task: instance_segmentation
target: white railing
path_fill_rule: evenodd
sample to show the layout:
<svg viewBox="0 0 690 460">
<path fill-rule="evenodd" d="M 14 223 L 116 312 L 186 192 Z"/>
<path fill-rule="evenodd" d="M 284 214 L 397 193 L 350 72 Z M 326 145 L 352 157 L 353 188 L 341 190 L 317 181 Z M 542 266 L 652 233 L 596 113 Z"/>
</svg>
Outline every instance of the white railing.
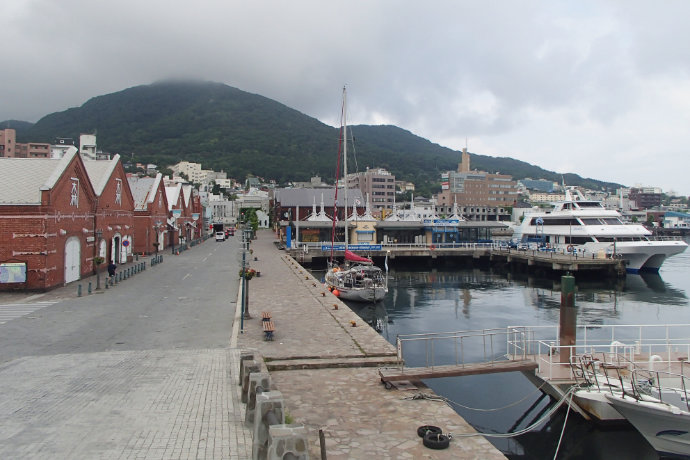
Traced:
<svg viewBox="0 0 690 460">
<path fill-rule="evenodd" d="M 538 365 L 538 372 L 547 379 L 573 379 L 570 360 L 564 358 L 588 354 L 602 356 L 602 364 L 619 364 L 624 361 L 634 367 L 671 370 L 673 364 L 678 365 L 680 359 L 690 357 L 690 324 L 665 325 L 583 325 L 576 328 L 577 345 L 561 345 L 559 341 L 559 326 L 512 326 L 504 328 L 399 335 L 396 340 L 398 359 L 401 363 L 415 361 L 415 366 L 420 365 L 431 368 L 444 365 L 459 365 L 500 362 L 509 359 L 533 359 Z"/>
<path fill-rule="evenodd" d="M 610 360 L 623 359 L 639 367 L 660 366 L 671 370 L 671 366 L 678 363 L 679 357 L 687 359 L 690 355 L 690 324 L 666 324 L 662 325 L 585 325 L 576 327 L 576 345 L 561 345 L 559 341 L 559 326 L 515 326 L 507 328 L 516 333 L 517 341 L 508 336 L 507 351 L 508 355 L 529 356 L 539 364 L 538 372 L 548 379 L 563 378 L 569 374 L 570 362 L 561 362 L 561 356 L 591 355 L 600 354 L 611 356 Z"/>
<path fill-rule="evenodd" d="M 505 328 L 447 332 L 411 334 L 398 335 L 396 341 L 399 362 L 406 362 L 405 355 L 415 354 L 417 358 L 423 356 L 424 367 L 433 367 L 443 365 L 454 365 L 463 366 L 468 364 L 485 363 L 492 363 L 506 360 L 506 343 L 517 343 L 519 333 Z"/>
<path fill-rule="evenodd" d="M 508 242 L 495 241 L 493 242 L 467 242 L 445 243 L 375 243 L 376 246 L 381 246 L 383 251 L 388 250 L 434 249 L 508 249 Z M 326 246 L 330 247 L 331 241 L 327 242 L 293 242 L 297 248 L 308 251 L 315 250 L 321 251 L 322 247 Z"/>
</svg>

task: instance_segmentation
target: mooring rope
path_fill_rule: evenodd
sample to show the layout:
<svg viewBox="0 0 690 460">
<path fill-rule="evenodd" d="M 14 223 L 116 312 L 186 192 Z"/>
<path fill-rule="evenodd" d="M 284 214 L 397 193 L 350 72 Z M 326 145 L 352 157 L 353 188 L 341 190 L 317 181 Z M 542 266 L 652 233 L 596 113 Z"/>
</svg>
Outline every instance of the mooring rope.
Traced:
<svg viewBox="0 0 690 460">
<path fill-rule="evenodd" d="M 469 407 L 445 397 L 438 396 L 420 392 L 410 397 L 406 397 L 401 399 L 408 400 L 425 399 L 435 401 L 442 401 L 454 406 L 460 407 L 464 409 L 481 412 L 493 412 L 503 410 L 517 405 L 523 402 L 537 392 L 540 392 L 542 387 L 547 383 L 543 382 L 534 392 L 530 393 L 521 399 L 517 401 L 502 407 L 486 409 Z"/>
</svg>

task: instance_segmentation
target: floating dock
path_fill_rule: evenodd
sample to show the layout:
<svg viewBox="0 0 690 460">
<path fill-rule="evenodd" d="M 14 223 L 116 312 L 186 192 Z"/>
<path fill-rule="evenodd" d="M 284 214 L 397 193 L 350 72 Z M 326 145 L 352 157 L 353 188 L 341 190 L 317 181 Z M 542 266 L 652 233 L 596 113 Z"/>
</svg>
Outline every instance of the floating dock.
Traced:
<svg viewBox="0 0 690 460">
<path fill-rule="evenodd" d="M 525 250 L 510 248 L 503 245 L 484 243 L 459 243 L 452 245 L 435 246 L 431 245 L 393 245 L 379 246 L 382 248 L 363 253 L 379 262 L 388 257 L 390 265 L 395 265 L 396 261 L 433 264 L 441 262 L 458 263 L 469 263 L 482 266 L 499 266 L 522 271 L 541 270 L 559 273 L 593 273 L 611 277 L 624 276 L 626 272 L 624 260 L 616 258 L 601 258 L 594 254 L 562 253 L 553 251 Z M 313 266 L 325 265 L 330 256 L 330 250 L 320 246 L 303 245 L 298 248 L 288 249 L 288 253 L 301 264 Z"/>
</svg>

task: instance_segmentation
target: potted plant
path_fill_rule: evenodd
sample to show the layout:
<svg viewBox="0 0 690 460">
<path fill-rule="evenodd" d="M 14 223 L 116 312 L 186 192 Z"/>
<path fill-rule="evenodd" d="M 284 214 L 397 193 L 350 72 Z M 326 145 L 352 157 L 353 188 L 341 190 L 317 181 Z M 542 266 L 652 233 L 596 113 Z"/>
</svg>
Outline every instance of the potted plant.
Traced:
<svg viewBox="0 0 690 460">
<path fill-rule="evenodd" d="M 248 268 L 244 270 L 240 269 L 239 274 L 240 278 L 244 277 L 245 279 L 249 280 L 256 276 L 257 274 L 256 270 L 255 270 L 251 268 Z"/>
</svg>

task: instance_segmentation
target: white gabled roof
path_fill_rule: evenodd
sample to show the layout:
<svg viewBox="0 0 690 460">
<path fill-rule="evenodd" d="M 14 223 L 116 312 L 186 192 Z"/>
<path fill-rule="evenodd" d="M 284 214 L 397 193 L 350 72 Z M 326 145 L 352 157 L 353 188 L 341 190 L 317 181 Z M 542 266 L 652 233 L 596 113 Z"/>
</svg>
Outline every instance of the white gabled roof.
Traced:
<svg viewBox="0 0 690 460">
<path fill-rule="evenodd" d="M 120 155 L 116 153 L 111 160 L 95 160 L 82 158 L 96 195 L 100 197 L 111 176 L 116 166 L 120 159 Z"/>
<path fill-rule="evenodd" d="M 146 210 L 148 205 L 154 202 L 159 185 L 162 179 L 162 174 L 158 173 L 155 177 L 142 177 L 132 176 L 128 177 L 128 181 L 134 200 L 136 210 Z"/>
<path fill-rule="evenodd" d="M 190 207 L 190 198 L 192 194 L 193 186 L 191 185 L 183 185 L 182 188 L 184 202 L 186 207 Z"/>
<path fill-rule="evenodd" d="M 182 189 L 179 183 L 174 186 L 165 186 L 165 190 L 168 203 L 168 210 L 171 211 L 177 203 Z"/>
<path fill-rule="evenodd" d="M 55 185 L 75 156 L 77 152 L 70 152 L 60 159 L 44 158 L 0 158 L 0 205 L 10 205 L 41 204 L 41 191 L 52 189 Z"/>
</svg>

